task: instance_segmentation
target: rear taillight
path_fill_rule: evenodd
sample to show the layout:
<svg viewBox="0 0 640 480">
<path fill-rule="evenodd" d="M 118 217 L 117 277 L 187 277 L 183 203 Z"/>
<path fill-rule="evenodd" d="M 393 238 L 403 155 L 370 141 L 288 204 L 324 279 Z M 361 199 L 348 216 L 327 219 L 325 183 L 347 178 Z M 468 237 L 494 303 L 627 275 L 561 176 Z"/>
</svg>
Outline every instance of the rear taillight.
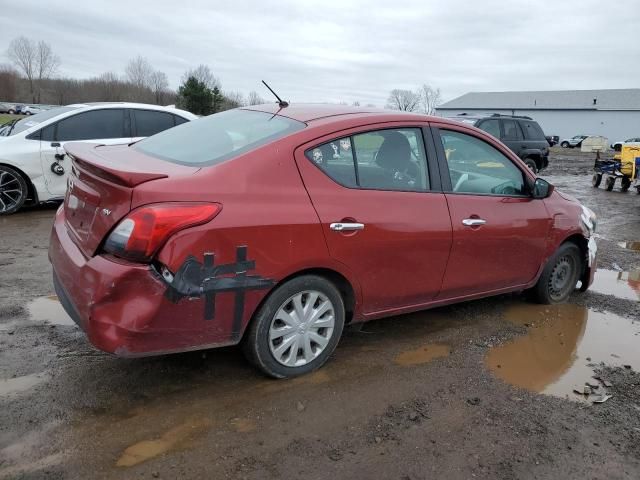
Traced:
<svg viewBox="0 0 640 480">
<path fill-rule="evenodd" d="M 163 203 L 140 207 L 129 214 L 120 222 L 107 238 L 104 249 L 107 252 L 132 261 L 146 262 L 150 261 L 158 250 L 170 236 L 181 230 L 206 223 L 213 219 L 221 210 L 221 205 L 209 203 Z"/>
</svg>

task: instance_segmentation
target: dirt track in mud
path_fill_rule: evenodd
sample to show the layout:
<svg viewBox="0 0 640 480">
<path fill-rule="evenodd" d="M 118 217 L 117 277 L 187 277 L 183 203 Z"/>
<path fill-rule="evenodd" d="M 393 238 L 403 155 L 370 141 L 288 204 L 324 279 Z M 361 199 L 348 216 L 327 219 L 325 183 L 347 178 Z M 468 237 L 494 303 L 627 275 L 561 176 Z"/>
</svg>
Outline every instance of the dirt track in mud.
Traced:
<svg viewBox="0 0 640 480">
<path fill-rule="evenodd" d="M 0 220 L 0 478 L 390 478 L 394 479 L 459 478 L 640 478 L 640 311 L 637 293 L 640 252 L 622 246 L 640 239 L 640 195 L 592 189 L 589 182 L 592 159 L 575 151 L 554 149 L 551 167 L 542 175 L 595 210 L 599 218 L 600 271 L 593 291 L 573 294 L 569 306 L 541 307 L 528 304 L 521 295 L 509 295 L 368 323 L 360 330 L 348 330 L 331 360 L 320 372 L 290 381 L 271 381 L 260 376 L 246 364 L 236 348 L 134 360 L 118 359 L 94 350 L 60 311 L 53 295 L 46 246 L 55 208 L 39 208 Z M 583 389 L 587 381 L 593 390 L 589 396 L 574 394 L 573 388 Z M 592 402 L 609 395 L 604 404 Z"/>
</svg>

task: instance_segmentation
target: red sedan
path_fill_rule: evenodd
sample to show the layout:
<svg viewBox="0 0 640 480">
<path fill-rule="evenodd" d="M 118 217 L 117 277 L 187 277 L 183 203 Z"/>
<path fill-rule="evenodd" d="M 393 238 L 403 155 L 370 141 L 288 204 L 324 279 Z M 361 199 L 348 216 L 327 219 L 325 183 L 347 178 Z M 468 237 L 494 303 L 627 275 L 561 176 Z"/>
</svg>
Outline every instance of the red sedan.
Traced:
<svg viewBox="0 0 640 480">
<path fill-rule="evenodd" d="M 65 308 L 97 348 L 123 356 L 153 355 L 241 343 L 250 361 L 272 377 L 289 377 L 315 370 L 327 360 L 339 341 L 344 325 L 507 292 L 529 290 L 540 303 L 565 302 L 580 280 L 583 291 L 592 283 L 596 257 L 594 213 L 533 174 L 507 147 L 479 129 L 437 117 L 327 105 L 262 106 L 227 111 L 179 126 L 128 146 L 68 144 L 65 148 L 74 163 L 64 204 L 56 214 L 49 251 L 56 291 Z"/>
</svg>

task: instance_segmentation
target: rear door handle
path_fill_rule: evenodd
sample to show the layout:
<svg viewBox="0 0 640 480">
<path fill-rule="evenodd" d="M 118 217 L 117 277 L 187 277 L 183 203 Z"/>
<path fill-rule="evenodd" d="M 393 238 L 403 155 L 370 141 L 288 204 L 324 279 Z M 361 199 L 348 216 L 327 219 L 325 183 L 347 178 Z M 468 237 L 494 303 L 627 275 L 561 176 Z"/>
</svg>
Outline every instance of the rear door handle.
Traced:
<svg viewBox="0 0 640 480">
<path fill-rule="evenodd" d="M 478 218 L 468 218 L 462 220 L 462 224 L 466 226 L 478 226 L 483 225 L 487 223 L 486 220 Z"/>
<path fill-rule="evenodd" d="M 331 230 L 340 232 L 343 231 L 355 231 L 364 229 L 364 224 L 360 223 L 331 223 L 330 226 Z"/>
</svg>

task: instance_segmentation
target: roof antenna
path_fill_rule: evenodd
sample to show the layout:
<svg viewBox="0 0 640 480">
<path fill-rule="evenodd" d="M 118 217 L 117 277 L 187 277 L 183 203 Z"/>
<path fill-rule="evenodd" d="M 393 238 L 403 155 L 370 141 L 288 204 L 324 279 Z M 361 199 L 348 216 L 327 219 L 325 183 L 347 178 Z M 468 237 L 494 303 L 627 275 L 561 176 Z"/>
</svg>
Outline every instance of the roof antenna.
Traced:
<svg viewBox="0 0 640 480">
<path fill-rule="evenodd" d="M 284 108 L 288 106 L 290 104 L 289 103 L 281 99 L 269 85 L 263 80 L 261 81 L 276 98 L 280 107 L 280 108 Z"/>
</svg>

